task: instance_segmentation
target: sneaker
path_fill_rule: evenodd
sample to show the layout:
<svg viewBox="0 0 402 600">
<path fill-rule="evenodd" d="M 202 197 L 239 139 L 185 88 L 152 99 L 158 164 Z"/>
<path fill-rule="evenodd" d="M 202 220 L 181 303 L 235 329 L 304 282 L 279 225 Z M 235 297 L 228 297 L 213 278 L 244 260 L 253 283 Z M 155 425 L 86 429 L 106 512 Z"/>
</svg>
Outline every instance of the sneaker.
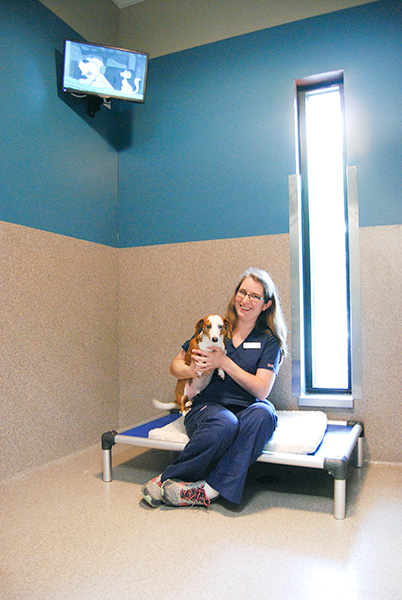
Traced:
<svg viewBox="0 0 402 600">
<path fill-rule="evenodd" d="M 205 481 L 200 481 L 193 483 L 188 483 L 166 480 L 162 485 L 162 499 L 167 505 L 176 506 L 190 506 L 201 505 L 207 507 L 210 505 L 210 500 L 205 491 Z"/>
<path fill-rule="evenodd" d="M 144 500 L 151 506 L 155 508 L 163 504 L 163 501 L 161 493 L 162 482 L 161 481 L 161 475 L 156 476 L 141 488 L 141 494 Z"/>
</svg>

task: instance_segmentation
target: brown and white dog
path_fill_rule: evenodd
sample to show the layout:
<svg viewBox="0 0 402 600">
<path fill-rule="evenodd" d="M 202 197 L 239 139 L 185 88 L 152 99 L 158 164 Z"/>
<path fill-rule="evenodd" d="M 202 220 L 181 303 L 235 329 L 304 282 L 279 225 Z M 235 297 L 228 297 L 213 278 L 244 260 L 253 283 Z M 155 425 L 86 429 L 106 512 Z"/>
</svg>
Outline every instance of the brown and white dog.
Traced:
<svg viewBox="0 0 402 600">
<path fill-rule="evenodd" d="M 185 355 L 185 364 L 190 365 L 192 352 L 197 348 L 206 351 L 212 346 L 220 348 L 225 351 L 224 339 L 231 336 L 231 326 L 229 321 L 218 315 L 210 315 L 197 322 L 195 329 L 195 336 L 191 339 L 189 347 Z M 197 377 L 186 379 L 179 379 L 176 386 L 176 403 L 162 403 L 156 400 L 153 401 L 156 407 L 168 410 L 175 408 L 179 408 L 182 414 L 186 414 L 191 408 L 194 397 L 206 388 L 211 380 L 213 373 L 205 374 L 196 371 Z M 223 380 L 225 376 L 223 369 L 219 368 L 218 373 Z"/>
</svg>

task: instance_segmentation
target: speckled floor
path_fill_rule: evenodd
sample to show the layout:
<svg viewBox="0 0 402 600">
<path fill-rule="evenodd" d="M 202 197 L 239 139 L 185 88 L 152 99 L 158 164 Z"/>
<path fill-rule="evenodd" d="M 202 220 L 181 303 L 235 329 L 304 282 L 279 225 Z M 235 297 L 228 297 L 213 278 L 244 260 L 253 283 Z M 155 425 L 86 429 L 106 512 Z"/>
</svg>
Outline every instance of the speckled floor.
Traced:
<svg viewBox="0 0 402 600">
<path fill-rule="evenodd" d="M 150 508 L 140 500 L 140 485 L 170 462 L 174 455 L 168 452 L 122 447 L 114 448 L 114 481 L 108 485 L 101 480 L 101 448 L 95 447 L 44 467 L 0 486 L 1 514 L 0 599 L 5 600 L 137 600 L 178 600 L 190 598 L 243 600 L 247 598 L 297 600 L 301 599 L 386 600 L 401 598 L 402 580 L 401 536 L 402 526 L 402 466 L 367 465 L 362 469 L 352 468 L 348 482 L 346 520 L 333 519 L 332 477 L 322 471 L 258 464 L 251 470 L 242 506 L 235 508 L 220 499 L 209 508 Z"/>
</svg>

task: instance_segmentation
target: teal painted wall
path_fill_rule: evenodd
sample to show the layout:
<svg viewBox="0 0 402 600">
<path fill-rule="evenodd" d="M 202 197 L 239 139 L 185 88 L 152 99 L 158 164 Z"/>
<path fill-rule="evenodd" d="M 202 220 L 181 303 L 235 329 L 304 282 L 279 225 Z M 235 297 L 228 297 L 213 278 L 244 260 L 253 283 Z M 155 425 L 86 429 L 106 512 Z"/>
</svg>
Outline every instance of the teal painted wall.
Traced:
<svg viewBox="0 0 402 600">
<path fill-rule="evenodd" d="M 289 231 L 288 192 L 288 175 L 295 172 L 294 98 L 293 79 L 344 68 L 347 120 L 348 164 L 358 166 L 359 176 L 360 225 L 365 226 L 401 223 L 401 209 L 402 88 L 399 80 L 402 69 L 402 2 L 374 3 L 249 34 L 150 60 L 146 105 L 127 109 L 135 111 L 132 139 L 120 153 L 119 189 L 120 241 L 121 246 L 133 246 L 284 233 Z"/>
<path fill-rule="evenodd" d="M 60 83 L 64 38 L 81 39 L 77 34 L 37 0 L 0 0 L 0 85 L 1 95 L 0 140 L 0 220 L 113 246 L 117 245 L 118 207 L 118 111 L 102 109 L 93 119 L 87 115 L 86 99 L 75 98 L 61 91 Z"/>
</svg>

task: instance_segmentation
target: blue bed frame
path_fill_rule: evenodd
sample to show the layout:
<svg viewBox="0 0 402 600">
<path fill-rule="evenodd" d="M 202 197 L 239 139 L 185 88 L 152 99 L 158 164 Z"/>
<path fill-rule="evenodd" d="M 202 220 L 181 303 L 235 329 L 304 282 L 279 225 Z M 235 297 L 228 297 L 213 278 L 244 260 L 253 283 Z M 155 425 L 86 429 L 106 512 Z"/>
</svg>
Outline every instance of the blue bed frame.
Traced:
<svg viewBox="0 0 402 600">
<path fill-rule="evenodd" d="M 264 451 L 258 459 L 260 462 L 321 469 L 325 470 L 334 477 L 334 519 L 344 519 L 346 512 L 346 482 L 349 462 L 359 468 L 363 466 L 363 450 L 364 428 L 362 422 L 340 421 L 328 421 L 327 430 L 321 443 L 314 454 L 299 454 Z M 102 435 L 103 469 L 103 482 L 112 482 L 112 447 L 116 444 L 124 444 L 149 448 L 177 451 L 181 452 L 186 444 L 179 442 L 172 442 L 147 438 L 151 429 L 162 427 L 180 417 L 180 413 L 168 413 L 158 417 L 154 417 L 131 428 L 118 432 L 114 430 L 106 432 Z"/>
</svg>

